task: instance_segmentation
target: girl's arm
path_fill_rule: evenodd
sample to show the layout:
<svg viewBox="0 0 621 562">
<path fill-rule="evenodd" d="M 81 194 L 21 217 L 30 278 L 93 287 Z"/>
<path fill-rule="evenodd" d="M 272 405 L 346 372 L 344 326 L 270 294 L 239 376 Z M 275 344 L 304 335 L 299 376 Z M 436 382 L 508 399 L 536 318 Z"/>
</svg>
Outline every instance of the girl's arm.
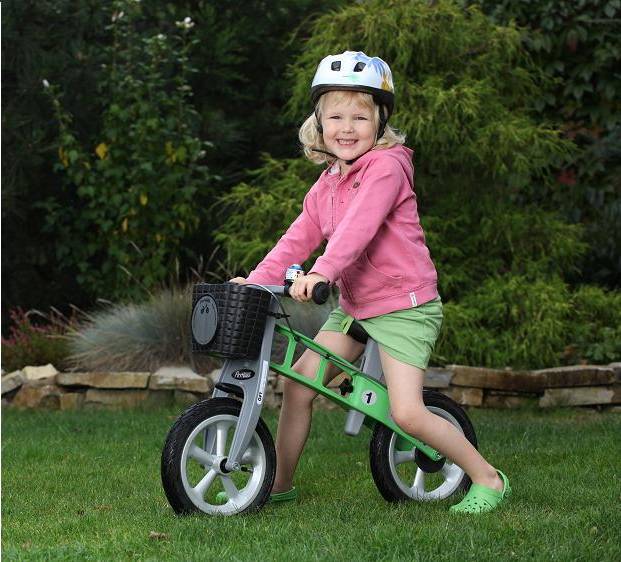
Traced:
<svg viewBox="0 0 621 562">
<path fill-rule="evenodd" d="M 342 271 L 354 263 L 375 236 L 389 214 L 406 199 L 412 196 L 411 182 L 399 162 L 394 161 L 394 165 L 370 166 L 363 177 L 354 200 L 329 241 L 323 255 L 319 257 L 311 269 L 311 273 L 321 274 L 333 283 L 339 279 Z"/>
<path fill-rule="evenodd" d="M 286 270 L 292 263 L 303 263 L 320 244 L 323 240 L 323 235 L 319 226 L 314 190 L 312 188 L 307 194 L 304 199 L 302 212 L 291 225 L 275 246 L 248 276 L 247 282 L 252 283 L 273 284 L 278 285 L 282 284 L 285 276 Z"/>
</svg>

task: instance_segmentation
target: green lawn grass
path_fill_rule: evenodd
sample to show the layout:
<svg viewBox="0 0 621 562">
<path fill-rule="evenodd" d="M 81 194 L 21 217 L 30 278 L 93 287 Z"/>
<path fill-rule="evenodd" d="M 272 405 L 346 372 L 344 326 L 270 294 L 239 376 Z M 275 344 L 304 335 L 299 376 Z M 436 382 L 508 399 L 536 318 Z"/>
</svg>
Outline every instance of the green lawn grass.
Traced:
<svg viewBox="0 0 621 562">
<path fill-rule="evenodd" d="M 470 410 L 483 454 L 510 476 L 514 494 L 502 510 L 478 517 L 448 514 L 450 502 L 387 504 L 375 489 L 368 466 L 368 431 L 353 439 L 342 434 L 343 412 L 316 412 L 313 429 L 295 481 L 302 494 L 299 503 L 267 506 L 257 515 L 231 517 L 175 516 L 167 503 L 160 484 L 159 458 L 164 438 L 178 411 L 78 412 L 2 411 L 2 555 L 4 560 L 220 560 L 229 561 L 296 560 L 423 560 L 546 560 L 621 560 L 621 414 L 588 410 L 541 411 L 537 410 L 501 411 Z M 276 414 L 268 411 L 264 417 L 273 431 Z"/>
</svg>

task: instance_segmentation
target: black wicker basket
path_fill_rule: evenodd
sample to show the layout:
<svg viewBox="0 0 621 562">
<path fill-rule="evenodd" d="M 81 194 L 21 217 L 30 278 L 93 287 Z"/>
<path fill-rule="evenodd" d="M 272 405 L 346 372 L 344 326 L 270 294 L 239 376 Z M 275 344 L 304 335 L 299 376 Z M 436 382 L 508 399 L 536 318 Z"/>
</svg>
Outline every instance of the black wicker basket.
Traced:
<svg viewBox="0 0 621 562">
<path fill-rule="evenodd" d="M 271 295 L 265 291 L 255 288 L 233 283 L 215 284 L 200 283 L 193 286 L 191 330 L 192 336 L 192 352 L 205 353 L 225 358 L 236 358 L 251 359 L 256 357 L 260 351 Z"/>
</svg>

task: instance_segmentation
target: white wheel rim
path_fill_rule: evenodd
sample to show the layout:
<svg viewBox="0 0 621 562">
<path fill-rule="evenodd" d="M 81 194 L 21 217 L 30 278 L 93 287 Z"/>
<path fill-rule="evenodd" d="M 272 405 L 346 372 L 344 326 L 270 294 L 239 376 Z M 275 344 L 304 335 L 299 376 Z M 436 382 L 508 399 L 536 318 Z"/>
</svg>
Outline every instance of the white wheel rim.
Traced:
<svg viewBox="0 0 621 562">
<path fill-rule="evenodd" d="M 184 490 L 192 503 L 200 510 L 209 514 L 231 515 L 242 511 L 254 501 L 261 488 L 266 471 L 267 458 L 263 445 L 256 431 L 254 433 L 248 447 L 242 456 L 241 465 L 249 469 L 250 477 L 243 487 L 239 488 L 233 479 L 234 472 L 227 475 L 221 474 L 212 467 L 229 453 L 227 443 L 238 421 L 238 416 L 224 414 L 210 417 L 196 426 L 185 442 L 181 457 L 181 477 Z M 215 483 L 220 483 L 229 498 L 225 504 L 210 503 L 206 498 L 208 492 Z M 198 483 L 192 483 L 189 473 L 191 463 L 202 468 L 203 473 Z M 198 446 L 196 442 L 200 435 L 203 446 Z"/>
<path fill-rule="evenodd" d="M 395 448 L 399 436 L 393 432 L 389 445 L 389 465 L 392 476 L 399 488 L 410 498 L 421 501 L 432 501 L 445 499 L 456 492 L 466 473 L 456 464 L 447 459 L 441 470 L 436 473 L 428 474 L 415 464 L 415 447 L 408 451 L 400 451 Z M 431 406 L 426 409 L 450 422 L 463 434 L 463 430 L 454 416 L 440 408 Z M 416 471 L 412 481 L 405 481 L 396 468 L 404 463 L 412 463 Z M 442 483 L 436 483 L 440 478 Z"/>
</svg>

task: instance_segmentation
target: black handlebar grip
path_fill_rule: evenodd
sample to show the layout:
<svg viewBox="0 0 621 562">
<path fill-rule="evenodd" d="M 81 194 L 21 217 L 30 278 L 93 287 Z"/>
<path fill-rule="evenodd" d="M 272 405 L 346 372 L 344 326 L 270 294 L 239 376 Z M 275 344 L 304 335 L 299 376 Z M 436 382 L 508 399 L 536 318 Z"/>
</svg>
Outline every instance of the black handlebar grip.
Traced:
<svg viewBox="0 0 621 562">
<path fill-rule="evenodd" d="M 318 282 L 313 288 L 312 295 L 312 299 L 315 303 L 320 305 L 325 303 L 328 299 L 330 295 L 330 287 L 328 283 L 322 282 Z"/>
<path fill-rule="evenodd" d="M 311 298 L 313 302 L 319 305 L 324 304 L 328 299 L 330 295 L 330 287 L 328 283 L 322 282 L 318 282 L 313 288 Z M 284 296 L 290 296 L 289 291 L 291 284 L 284 285 Z"/>
</svg>

